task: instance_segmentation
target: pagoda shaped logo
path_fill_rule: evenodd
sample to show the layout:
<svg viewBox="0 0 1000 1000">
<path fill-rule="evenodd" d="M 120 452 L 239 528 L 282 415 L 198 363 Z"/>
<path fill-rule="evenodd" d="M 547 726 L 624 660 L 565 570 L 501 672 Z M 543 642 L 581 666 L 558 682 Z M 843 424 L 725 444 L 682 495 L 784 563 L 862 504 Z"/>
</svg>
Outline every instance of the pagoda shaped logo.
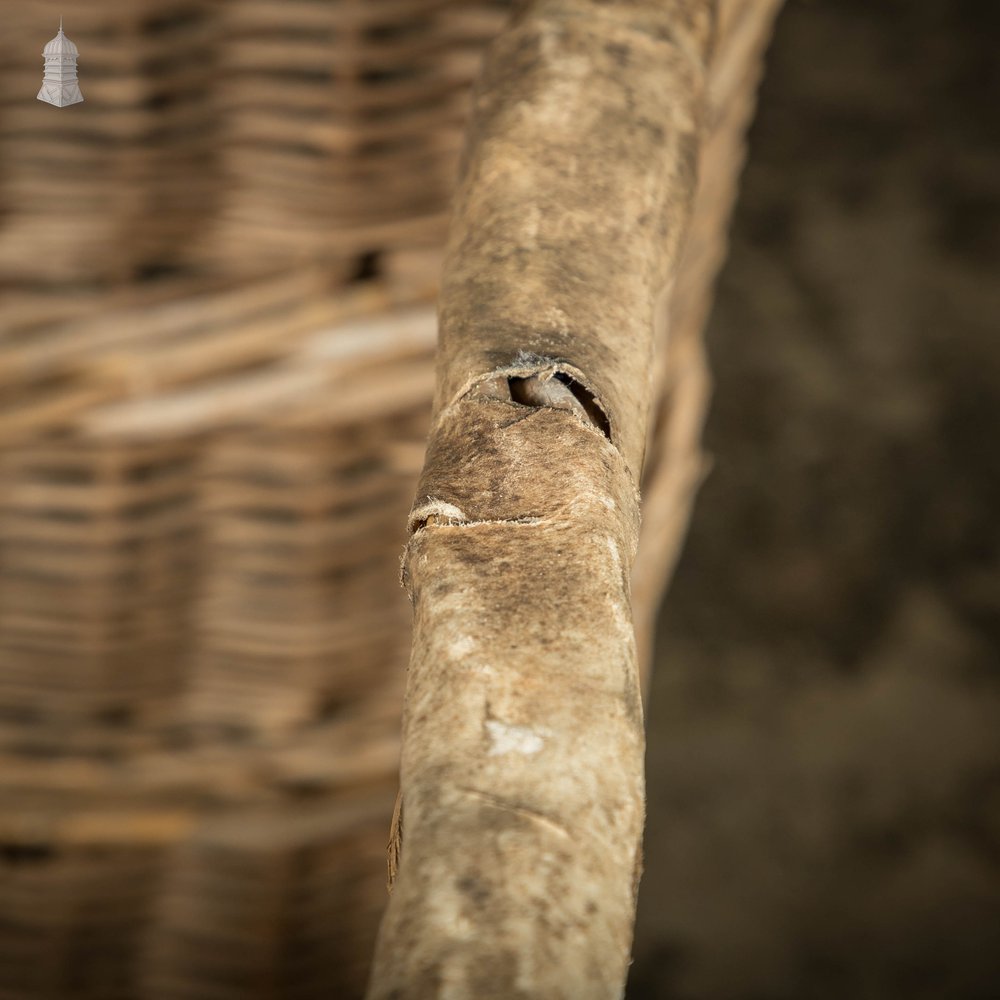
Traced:
<svg viewBox="0 0 1000 1000">
<path fill-rule="evenodd" d="M 63 33 L 62 19 L 60 19 L 59 33 L 46 44 L 43 50 L 44 62 L 44 80 L 36 99 L 61 107 L 78 103 L 84 100 L 79 87 L 77 76 L 78 47 Z"/>
</svg>

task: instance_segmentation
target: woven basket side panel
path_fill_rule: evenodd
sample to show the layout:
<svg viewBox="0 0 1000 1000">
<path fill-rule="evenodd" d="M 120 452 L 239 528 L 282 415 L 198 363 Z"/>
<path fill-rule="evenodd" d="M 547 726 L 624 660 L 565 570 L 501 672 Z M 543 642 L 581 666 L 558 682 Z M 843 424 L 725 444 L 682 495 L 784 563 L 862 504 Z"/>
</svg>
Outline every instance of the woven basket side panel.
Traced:
<svg viewBox="0 0 1000 1000">
<path fill-rule="evenodd" d="M 0 469 L 0 711 L 92 725 L 107 717 L 152 726 L 154 716 L 180 726 L 204 723 L 286 729 L 330 716 L 397 673 L 407 654 L 408 610 L 398 582 L 398 551 L 426 434 L 432 373 L 433 311 L 426 307 L 376 320 L 390 299 L 374 286 L 350 294 L 330 292 L 307 271 L 184 300 L 142 304 L 75 324 L 23 329 L 0 347 L 0 383 L 12 387 L 13 409 L 6 409 Z M 39 439 L 38 431 L 62 429 L 63 438 Z M 22 401 L 17 384 L 37 378 Z"/>
<path fill-rule="evenodd" d="M 156 845 L 75 843 L 57 835 L 16 836 L 6 831 L 3 838 L 3 877 L 0 881 L 0 918 L 5 932 L 0 937 L 0 994 L 6 997 L 43 998 L 77 997 L 98 1000 L 133 1000 L 144 942 L 163 869 L 164 852 Z"/>
<path fill-rule="evenodd" d="M 197 554 L 192 453 L 181 447 L 88 447 L 32 445 L 0 454 L 0 702 L 6 710 L 32 711 L 42 717 L 128 717 L 133 711 L 165 701 L 179 691 L 192 634 L 191 619 Z"/>
<path fill-rule="evenodd" d="M 356 803 L 348 799 L 339 804 L 280 811 L 241 811 L 205 821 L 175 852 L 174 861 L 154 911 L 139 982 L 141 995 L 150 999 L 280 996 L 288 999 L 361 996 L 368 971 L 370 948 L 368 927 L 377 919 L 382 903 L 371 887 L 383 884 L 385 815 L 388 804 L 383 795 Z"/>
<path fill-rule="evenodd" d="M 60 283 L 126 280 L 145 271 L 177 264 L 195 233 L 205 224 L 218 190 L 212 103 L 208 100 L 214 75 L 212 7 L 196 0 L 144 0 L 131 4 L 88 2 L 65 10 L 51 0 L 28 4 L 2 0 L 0 10 L 10 52 L 0 69 L 0 91 L 5 107 L 0 123 L 0 202 L 8 207 L 0 231 L 0 281 Z M 57 31 L 60 15 L 65 13 L 67 33 L 80 49 L 79 68 L 83 103 L 58 109 L 35 99 L 42 73 L 41 46 Z"/>
<path fill-rule="evenodd" d="M 390 413 L 366 425 L 263 430 L 217 440 L 207 450 L 200 493 L 205 565 L 197 611 L 196 653 L 192 680 L 183 711 L 187 720 L 270 728 L 306 724 L 401 676 L 409 647 L 409 610 L 398 586 L 399 530 L 411 501 L 416 468 L 395 458 L 408 441 L 419 442 L 427 431 L 428 405 L 406 412 Z"/>
<path fill-rule="evenodd" d="M 227 0 L 220 3 L 219 73 L 214 92 L 220 123 L 219 147 L 226 189 L 211 233 L 195 253 L 213 269 L 234 273 L 306 259 L 345 260 L 399 248 L 436 245 L 443 239 L 448 200 L 453 183 L 471 81 L 477 70 L 483 45 L 500 25 L 507 3 L 444 4 L 413 0 L 387 6 L 352 0 L 324 3 L 250 4 Z"/>
<path fill-rule="evenodd" d="M 354 1 L 246 4 L 228 0 L 148 0 L 128 5 L 96 1 L 75 6 L 66 26 L 80 49 L 80 80 L 85 102 L 68 109 L 53 109 L 35 100 L 42 67 L 39 48 L 57 26 L 61 8 L 52 0 L 28 5 L 2 0 L 0 12 L 14 42 L 0 74 L 6 112 L 0 123 L 1 203 L 12 207 L 0 234 L 0 280 L 63 283 L 127 280 L 138 274 L 179 267 L 225 274 L 248 274 L 302 260 L 356 261 L 381 252 L 441 243 L 471 84 L 483 45 L 497 30 L 509 5 L 503 0 L 458 5 L 414 0 L 385 7 Z M 37 53 L 22 43 L 38 38 Z"/>
</svg>

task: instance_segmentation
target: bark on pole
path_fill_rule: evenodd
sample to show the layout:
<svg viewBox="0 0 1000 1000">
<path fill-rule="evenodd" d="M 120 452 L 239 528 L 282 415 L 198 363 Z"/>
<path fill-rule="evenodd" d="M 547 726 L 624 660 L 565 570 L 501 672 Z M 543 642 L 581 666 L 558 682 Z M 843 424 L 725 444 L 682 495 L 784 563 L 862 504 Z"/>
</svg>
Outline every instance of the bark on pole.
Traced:
<svg viewBox="0 0 1000 1000">
<path fill-rule="evenodd" d="M 716 10 L 712 0 L 538 0 L 521 5 L 490 51 L 476 93 L 442 282 L 435 416 L 402 568 L 416 617 L 404 715 L 400 865 L 377 943 L 370 998 L 619 998 L 630 955 L 644 809 L 642 712 L 628 581 L 638 535 L 638 492 L 649 404 L 654 304 L 672 274 L 694 191 L 706 71 Z"/>
</svg>

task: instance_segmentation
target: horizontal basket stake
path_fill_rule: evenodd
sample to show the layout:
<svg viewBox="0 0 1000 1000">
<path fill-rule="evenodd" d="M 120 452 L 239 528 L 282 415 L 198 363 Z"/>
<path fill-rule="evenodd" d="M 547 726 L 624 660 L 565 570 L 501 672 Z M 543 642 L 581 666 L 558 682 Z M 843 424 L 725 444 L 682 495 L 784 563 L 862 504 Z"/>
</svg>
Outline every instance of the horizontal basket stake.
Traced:
<svg viewBox="0 0 1000 1000">
<path fill-rule="evenodd" d="M 431 434 L 403 561 L 403 578 L 414 607 L 414 633 L 404 713 L 400 803 L 392 836 L 393 890 L 377 944 L 369 995 L 372 1000 L 415 998 L 619 998 L 630 956 L 644 808 L 642 711 L 629 587 L 639 528 L 638 493 L 650 402 L 654 304 L 673 275 L 694 192 L 715 6 L 710 0 L 635 0 L 617 5 L 585 0 L 523 2 L 490 49 L 475 95 L 442 282 L 437 382 Z"/>
</svg>

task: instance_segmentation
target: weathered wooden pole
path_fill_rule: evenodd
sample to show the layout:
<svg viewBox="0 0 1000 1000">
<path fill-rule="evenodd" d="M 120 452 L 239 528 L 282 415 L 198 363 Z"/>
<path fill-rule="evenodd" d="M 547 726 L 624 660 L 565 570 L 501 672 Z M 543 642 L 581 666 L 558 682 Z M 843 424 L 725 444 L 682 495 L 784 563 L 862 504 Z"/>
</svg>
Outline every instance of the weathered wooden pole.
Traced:
<svg viewBox="0 0 1000 1000">
<path fill-rule="evenodd" d="M 402 569 L 416 618 L 404 716 L 401 845 L 398 874 L 379 937 L 369 995 L 374 998 L 616 998 L 621 994 L 629 961 L 643 820 L 643 721 L 628 587 L 638 532 L 638 492 L 650 395 L 654 303 L 672 276 L 695 185 L 707 62 L 715 14 L 712 0 L 539 0 L 521 4 L 490 50 L 477 91 L 443 276 L 435 415 Z"/>
</svg>

